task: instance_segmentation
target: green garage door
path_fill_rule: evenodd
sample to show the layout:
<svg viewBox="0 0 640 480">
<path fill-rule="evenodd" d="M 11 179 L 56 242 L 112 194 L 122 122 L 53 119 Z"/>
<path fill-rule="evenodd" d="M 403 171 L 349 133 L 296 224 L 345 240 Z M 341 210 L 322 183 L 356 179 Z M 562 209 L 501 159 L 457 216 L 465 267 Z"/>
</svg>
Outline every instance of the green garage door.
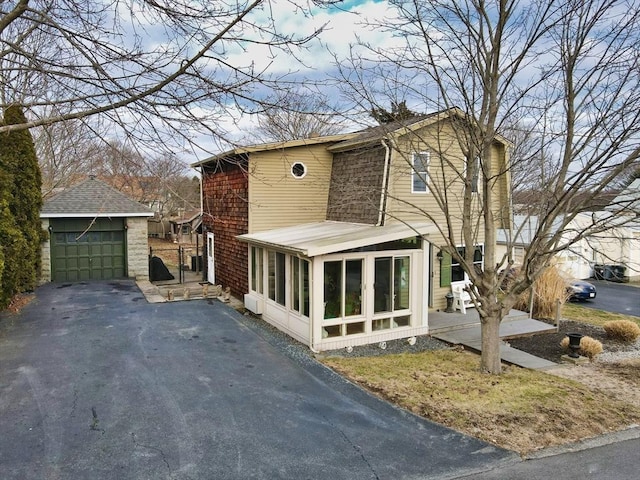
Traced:
<svg viewBox="0 0 640 480">
<path fill-rule="evenodd" d="M 59 282 L 114 279 L 126 277 L 126 258 L 124 218 L 98 218 L 96 219 L 51 219 L 51 247 L 52 281 Z"/>
</svg>

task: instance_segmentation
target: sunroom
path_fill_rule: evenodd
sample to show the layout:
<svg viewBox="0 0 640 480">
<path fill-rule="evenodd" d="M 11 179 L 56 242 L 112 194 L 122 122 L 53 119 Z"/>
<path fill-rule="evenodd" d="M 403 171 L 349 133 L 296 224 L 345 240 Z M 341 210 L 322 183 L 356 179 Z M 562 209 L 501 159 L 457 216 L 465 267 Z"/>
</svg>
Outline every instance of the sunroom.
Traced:
<svg viewBox="0 0 640 480">
<path fill-rule="evenodd" d="M 428 333 L 427 297 L 428 287 L 428 236 L 437 232 L 433 224 L 422 223 L 409 226 L 401 223 L 379 226 L 340 222 L 326 221 L 237 236 L 239 240 L 247 243 L 249 251 L 249 292 L 244 297 L 245 307 L 282 331 L 317 351 L 322 351 L 411 337 Z"/>
</svg>

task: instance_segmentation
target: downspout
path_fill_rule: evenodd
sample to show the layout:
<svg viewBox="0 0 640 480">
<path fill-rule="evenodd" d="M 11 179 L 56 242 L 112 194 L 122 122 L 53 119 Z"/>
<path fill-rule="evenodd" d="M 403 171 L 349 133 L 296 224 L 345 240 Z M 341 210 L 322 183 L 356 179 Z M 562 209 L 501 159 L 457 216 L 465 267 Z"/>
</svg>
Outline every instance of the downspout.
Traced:
<svg viewBox="0 0 640 480">
<path fill-rule="evenodd" d="M 388 184 L 388 175 L 390 160 L 390 150 L 387 139 L 382 138 L 381 143 L 385 149 L 385 157 L 384 164 L 382 185 L 380 198 L 378 220 L 376 226 L 380 226 L 384 225 L 386 205 L 386 201 Z"/>
<path fill-rule="evenodd" d="M 204 216 L 203 204 L 204 206 L 203 197 L 204 193 L 203 190 L 203 186 L 204 166 L 202 165 L 201 164 L 199 172 L 200 193 L 199 198 L 200 196 L 200 213 L 202 220 Z M 196 171 L 198 171 L 197 168 Z"/>
</svg>

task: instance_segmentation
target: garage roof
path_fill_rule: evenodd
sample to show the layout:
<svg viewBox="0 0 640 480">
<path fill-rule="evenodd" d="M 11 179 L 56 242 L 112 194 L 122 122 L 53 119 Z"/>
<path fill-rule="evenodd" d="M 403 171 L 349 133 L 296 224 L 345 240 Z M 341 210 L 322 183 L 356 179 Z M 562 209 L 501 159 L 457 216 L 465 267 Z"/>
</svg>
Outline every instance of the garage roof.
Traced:
<svg viewBox="0 0 640 480">
<path fill-rule="evenodd" d="M 420 235 L 422 236 L 437 233 L 437 228 L 431 223 L 416 223 L 409 226 L 401 223 L 379 226 L 343 222 L 325 221 L 321 222 L 300 225 L 251 234 L 236 236 L 239 240 L 253 245 L 285 251 L 298 255 L 312 257 L 375 244 L 393 241 Z"/>
<path fill-rule="evenodd" d="M 131 199 L 100 180 L 91 177 L 81 183 L 65 190 L 51 199 L 45 201 L 40 214 L 41 218 L 119 217 L 150 217 L 155 214 L 144 205 Z"/>
</svg>

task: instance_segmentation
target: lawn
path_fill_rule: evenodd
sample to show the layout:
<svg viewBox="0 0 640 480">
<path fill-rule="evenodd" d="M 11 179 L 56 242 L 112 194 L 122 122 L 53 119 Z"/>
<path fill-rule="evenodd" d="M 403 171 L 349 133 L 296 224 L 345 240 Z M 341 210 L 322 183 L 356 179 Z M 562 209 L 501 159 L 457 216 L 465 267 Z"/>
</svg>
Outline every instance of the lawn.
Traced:
<svg viewBox="0 0 640 480">
<path fill-rule="evenodd" d="M 377 395 L 416 414 L 459 431 L 524 455 L 542 448 L 567 443 L 621 429 L 640 422 L 640 406 L 604 390 L 552 374 L 505 365 L 503 375 L 489 375 L 479 373 L 479 355 L 459 349 L 451 349 L 374 357 L 328 357 L 321 359 L 326 365 Z M 564 314 L 592 320 L 595 316 L 576 305 Z M 640 362 L 632 361 L 626 369 L 640 370 Z M 580 369 L 585 367 L 572 366 L 563 368 Z"/>
<path fill-rule="evenodd" d="M 640 325 L 640 317 L 631 316 L 622 314 L 603 311 L 595 309 L 582 307 L 579 303 L 567 302 L 562 306 L 562 314 L 563 318 L 580 321 L 601 327 L 606 321 L 621 320 L 630 320 Z M 640 294 L 640 288 L 638 293 Z"/>
</svg>

